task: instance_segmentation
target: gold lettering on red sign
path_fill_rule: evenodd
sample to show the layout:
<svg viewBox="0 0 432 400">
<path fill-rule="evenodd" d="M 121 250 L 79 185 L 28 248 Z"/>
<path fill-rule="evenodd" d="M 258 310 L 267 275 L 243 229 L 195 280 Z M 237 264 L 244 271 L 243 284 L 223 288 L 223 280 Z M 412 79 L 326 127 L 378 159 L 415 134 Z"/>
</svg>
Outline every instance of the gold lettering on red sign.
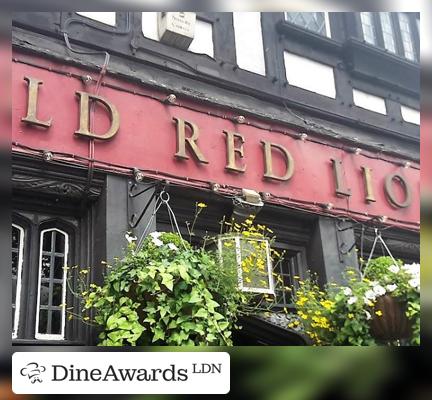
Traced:
<svg viewBox="0 0 432 400">
<path fill-rule="evenodd" d="M 50 127 L 52 122 L 52 118 L 46 121 L 39 120 L 37 117 L 37 113 L 38 95 L 39 85 L 43 85 L 43 81 L 38 79 L 26 76 L 24 79 L 28 84 L 28 96 L 27 115 L 20 120 L 29 124 L 30 124 L 42 127 L 46 127 L 46 128 Z"/>
<path fill-rule="evenodd" d="M 199 129 L 197 125 L 189 121 L 174 117 L 173 120 L 175 121 L 177 128 L 177 149 L 175 157 L 183 159 L 189 159 L 186 150 L 186 145 L 188 145 L 190 149 L 196 158 L 200 163 L 208 164 L 209 163 L 204 156 L 200 149 L 196 143 L 199 137 Z M 186 137 L 186 127 L 188 127 L 192 133 L 191 137 Z"/>
<path fill-rule="evenodd" d="M 116 107 L 105 98 L 85 92 L 77 91 L 76 93 L 80 100 L 80 117 L 79 121 L 80 125 L 78 130 L 74 133 L 80 136 L 103 140 L 108 140 L 115 136 L 118 131 L 120 124 L 120 116 Z M 109 113 L 111 124 L 107 132 L 103 134 L 97 134 L 90 131 L 90 100 L 100 102 L 106 108 Z"/>
<path fill-rule="evenodd" d="M 406 208 L 410 206 L 412 202 L 412 194 L 411 189 L 405 179 L 401 174 L 397 173 L 393 173 L 386 176 L 385 181 L 385 193 L 386 197 L 390 203 L 392 205 L 397 208 Z M 394 194 L 393 185 L 394 182 L 398 182 L 402 187 L 404 191 L 405 195 L 405 201 L 399 201 Z"/>
<path fill-rule="evenodd" d="M 260 141 L 263 145 L 265 166 L 265 170 L 264 177 L 267 179 L 282 181 L 286 181 L 290 179 L 293 175 L 294 171 L 294 159 L 286 148 L 281 145 L 265 141 Z M 283 154 L 285 161 L 286 167 L 286 171 L 284 175 L 280 176 L 276 175 L 273 171 L 273 164 L 272 153 L 273 149 L 277 149 Z"/>
<path fill-rule="evenodd" d="M 226 136 L 227 166 L 224 168 L 230 171 L 240 172 L 244 173 L 246 169 L 246 165 L 241 166 L 237 166 L 236 160 L 236 156 L 242 159 L 244 156 L 244 150 L 243 145 L 245 141 L 243 136 L 238 133 L 227 131 L 222 131 Z M 236 138 L 240 144 L 236 148 Z"/>
<path fill-rule="evenodd" d="M 336 158 L 330 160 L 332 161 L 334 175 L 336 186 L 336 195 L 342 197 L 347 197 L 351 196 L 351 189 L 346 187 L 344 183 L 343 176 L 343 165 L 341 160 Z"/>
<path fill-rule="evenodd" d="M 376 199 L 374 194 L 372 178 L 372 169 L 368 167 L 364 166 L 361 167 L 361 168 L 363 172 L 363 176 L 365 192 L 366 196 L 365 198 L 366 202 L 376 202 Z"/>
</svg>

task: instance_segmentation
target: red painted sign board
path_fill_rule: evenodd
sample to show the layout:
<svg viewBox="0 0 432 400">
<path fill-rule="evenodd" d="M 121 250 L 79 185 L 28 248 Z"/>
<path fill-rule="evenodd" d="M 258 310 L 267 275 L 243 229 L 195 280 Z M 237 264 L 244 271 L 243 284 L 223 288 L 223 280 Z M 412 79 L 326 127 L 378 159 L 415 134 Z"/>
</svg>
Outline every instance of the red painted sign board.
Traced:
<svg viewBox="0 0 432 400">
<path fill-rule="evenodd" d="M 310 133 L 305 141 L 295 138 L 296 131 L 290 128 L 247 116 L 245 123 L 240 124 L 226 117 L 237 115 L 231 111 L 181 98 L 174 105 L 156 100 L 167 95 L 139 85 L 105 76 L 98 94 L 115 106 L 119 115 L 119 129 L 110 140 L 95 140 L 94 158 L 102 169 L 105 163 L 174 175 L 185 181 L 191 179 L 239 188 L 245 188 L 272 194 L 271 201 L 289 204 L 304 204 L 304 208 L 328 204 L 327 212 L 341 213 L 365 219 L 375 216 L 385 216 L 395 223 L 416 227 L 420 219 L 420 167 L 414 163 L 405 168 L 401 163 L 405 160 L 364 151 L 359 154 L 342 149 L 337 142 L 326 142 Z M 14 151 L 24 151 L 21 146 L 85 157 L 89 157 L 89 139 L 75 134 L 80 125 L 80 99 L 76 92 L 94 93 L 95 83 L 85 84 L 77 75 L 87 76 L 90 72 L 26 55 L 17 54 L 13 67 L 13 104 L 12 141 L 16 143 Z M 263 140 L 286 148 L 292 158 L 293 174 L 287 181 L 265 179 L 265 155 Z M 177 157 L 177 129 L 174 118 L 192 122 L 200 132 L 196 144 L 208 163 L 200 163 L 187 145 L 188 160 Z M 406 183 L 412 197 L 409 206 L 400 207 L 390 202 L 385 189 L 386 179 L 394 174 L 401 176 Z M 50 127 L 40 127 L 20 121 L 27 114 L 29 85 L 23 77 L 31 77 L 42 81 L 38 88 L 37 101 L 37 118 L 44 121 L 52 119 Z M 243 137 L 243 145 L 237 136 L 234 148 L 242 146 L 243 156 L 235 152 L 235 165 L 245 172 L 227 170 L 227 135 L 224 131 L 233 132 Z M 92 132 L 104 134 L 111 125 L 108 110 L 96 103 Z M 283 152 L 272 147 L 272 165 L 275 176 L 283 176 L 287 169 L 287 160 Z M 350 190 L 350 196 L 337 195 L 334 164 L 331 159 L 340 161 L 340 185 Z M 405 200 L 406 191 L 397 179 L 391 182 L 394 197 L 400 204 Z M 366 201 L 364 168 L 370 168 L 370 180 L 374 201 Z M 98 78 L 98 73 L 90 73 L 95 82 Z"/>
</svg>

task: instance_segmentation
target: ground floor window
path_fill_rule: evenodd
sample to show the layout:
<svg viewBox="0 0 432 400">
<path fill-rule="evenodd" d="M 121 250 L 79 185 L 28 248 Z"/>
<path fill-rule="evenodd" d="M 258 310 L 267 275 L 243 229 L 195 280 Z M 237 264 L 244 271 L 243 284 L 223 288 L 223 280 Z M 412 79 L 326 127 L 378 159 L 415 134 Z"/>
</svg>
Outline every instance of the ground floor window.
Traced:
<svg viewBox="0 0 432 400">
<path fill-rule="evenodd" d="M 68 268 L 72 263 L 71 245 L 74 239 L 74 228 L 68 221 L 40 214 L 33 214 L 23 213 L 23 215 L 14 215 L 14 222 L 12 226 L 12 243 L 11 247 L 12 259 L 12 339 L 62 340 L 66 339 L 66 312 Z"/>
<path fill-rule="evenodd" d="M 58 229 L 48 229 L 41 232 L 40 237 L 39 266 L 39 278 L 36 314 L 37 314 L 35 331 L 37 339 L 64 339 L 65 315 L 65 304 L 67 269 L 67 261 L 69 244 L 69 238 L 68 234 Z"/>
</svg>

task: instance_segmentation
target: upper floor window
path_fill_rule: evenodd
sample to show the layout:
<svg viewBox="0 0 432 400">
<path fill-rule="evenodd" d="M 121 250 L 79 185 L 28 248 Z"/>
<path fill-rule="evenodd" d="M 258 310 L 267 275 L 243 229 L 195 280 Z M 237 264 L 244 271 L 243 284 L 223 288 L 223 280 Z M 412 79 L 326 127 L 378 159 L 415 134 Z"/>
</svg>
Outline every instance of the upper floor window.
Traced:
<svg viewBox="0 0 432 400">
<path fill-rule="evenodd" d="M 285 12 L 285 19 L 289 22 L 315 32 L 324 36 L 331 37 L 330 26 L 329 21 L 329 17 L 327 12 L 297 12 L 293 13 L 289 12 Z"/>
<path fill-rule="evenodd" d="M 391 16 L 392 15 L 388 12 L 382 12 L 380 13 L 379 13 L 382 30 L 384 46 L 386 49 L 392 53 L 396 53 L 395 37 L 394 32 L 394 28 Z"/>
<path fill-rule="evenodd" d="M 413 61 L 416 60 L 415 50 L 413 44 L 413 36 L 409 16 L 405 13 L 398 13 L 402 41 L 404 54 L 406 58 Z"/>
<path fill-rule="evenodd" d="M 363 37 L 366 42 L 375 45 L 377 44 L 376 32 L 375 31 L 375 26 L 373 18 L 373 14 L 370 12 L 361 12 L 360 14 L 362 27 Z"/>
<path fill-rule="evenodd" d="M 388 52 L 402 56 L 412 61 L 418 60 L 417 52 L 415 44 L 415 36 L 413 30 L 414 24 L 411 23 L 411 16 L 407 13 L 403 13 L 382 12 L 378 13 L 366 12 L 361 12 L 360 15 L 361 28 L 364 41 L 370 44 L 386 49 Z"/>
</svg>

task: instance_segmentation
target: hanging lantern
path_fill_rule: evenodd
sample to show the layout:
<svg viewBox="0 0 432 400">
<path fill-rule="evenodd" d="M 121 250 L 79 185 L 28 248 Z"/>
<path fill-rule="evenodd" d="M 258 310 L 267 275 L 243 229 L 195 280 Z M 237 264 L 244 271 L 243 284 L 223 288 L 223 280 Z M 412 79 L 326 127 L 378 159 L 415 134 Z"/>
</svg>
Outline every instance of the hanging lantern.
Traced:
<svg viewBox="0 0 432 400">
<path fill-rule="evenodd" d="M 247 292 L 258 293 L 265 293 L 274 295 L 274 284 L 272 272 L 272 267 L 271 254 L 269 240 L 263 237 L 248 237 L 244 234 L 238 234 L 232 233 L 218 236 L 217 241 L 217 249 L 221 262 L 231 264 L 236 267 L 238 276 L 238 284 L 240 289 Z"/>
</svg>

